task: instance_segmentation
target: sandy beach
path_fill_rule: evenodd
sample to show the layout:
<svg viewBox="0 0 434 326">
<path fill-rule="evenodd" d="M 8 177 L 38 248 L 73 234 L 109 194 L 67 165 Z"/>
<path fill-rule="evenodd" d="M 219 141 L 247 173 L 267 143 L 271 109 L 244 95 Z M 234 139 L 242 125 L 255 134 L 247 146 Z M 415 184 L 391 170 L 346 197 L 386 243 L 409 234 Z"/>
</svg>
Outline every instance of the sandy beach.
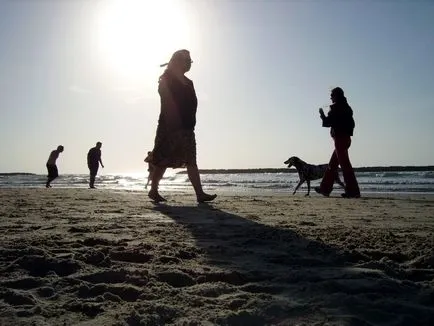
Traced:
<svg viewBox="0 0 434 326">
<path fill-rule="evenodd" d="M 323 198 L 313 193 L 310 198 L 302 195 L 241 195 L 222 194 L 211 204 L 197 204 L 192 193 L 164 193 L 170 201 L 156 206 L 148 200 L 144 192 L 53 188 L 49 189 L 0 189 L 0 325 L 389 325 L 434 325 L 434 196 L 422 195 L 365 196 L 361 199 Z"/>
</svg>

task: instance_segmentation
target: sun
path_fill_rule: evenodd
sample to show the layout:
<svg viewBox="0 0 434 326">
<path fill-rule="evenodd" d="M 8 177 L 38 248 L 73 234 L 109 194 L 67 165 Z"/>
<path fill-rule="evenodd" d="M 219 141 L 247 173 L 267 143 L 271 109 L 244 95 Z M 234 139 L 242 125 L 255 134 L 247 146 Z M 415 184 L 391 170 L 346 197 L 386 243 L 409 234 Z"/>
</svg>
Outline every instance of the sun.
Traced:
<svg viewBox="0 0 434 326">
<path fill-rule="evenodd" d="M 159 64 L 164 63 L 176 49 L 189 47 L 191 43 L 191 31 L 189 25 L 188 13 L 182 0 L 113 0 L 111 1 L 103 1 L 97 17 L 97 24 L 96 28 L 99 57 L 111 69 L 118 73 L 133 77 L 158 69 Z"/>
</svg>

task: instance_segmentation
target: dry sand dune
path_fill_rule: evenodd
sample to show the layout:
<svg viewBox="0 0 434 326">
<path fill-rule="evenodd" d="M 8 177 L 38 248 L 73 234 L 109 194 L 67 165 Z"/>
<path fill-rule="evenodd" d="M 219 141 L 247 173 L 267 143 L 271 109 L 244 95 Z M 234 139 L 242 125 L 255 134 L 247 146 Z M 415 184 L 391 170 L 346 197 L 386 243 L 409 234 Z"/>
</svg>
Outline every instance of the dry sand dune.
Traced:
<svg viewBox="0 0 434 326">
<path fill-rule="evenodd" d="M 155 205 L 148 201 L 143 192 L 120 192 L 97 189 L 0 189 L 0 325 L 434 325 L 434 196 L 367 197 L 354 200 L 281 195 L 243 196 L 220 194 L 215 203 L 196 205 L 193 194 L 168 194 L 169 201 L 163 205 Z"/>
</svg>

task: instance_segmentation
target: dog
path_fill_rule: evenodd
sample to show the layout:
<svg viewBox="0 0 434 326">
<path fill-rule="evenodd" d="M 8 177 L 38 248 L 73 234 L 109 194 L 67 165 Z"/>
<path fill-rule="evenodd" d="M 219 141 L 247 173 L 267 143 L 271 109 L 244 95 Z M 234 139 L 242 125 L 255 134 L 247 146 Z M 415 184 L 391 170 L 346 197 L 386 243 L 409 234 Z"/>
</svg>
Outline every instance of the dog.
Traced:
<svg viewBox="0 0 434 326">
<path fill-rule="evenodd" d="M 293 196 L 300 186 L 306 181 L 308 188 L 308 193 L 304 196 L 309 196 L 310 192 L 310 181 L 322 178 L 325 172 L 328 167 L 328 164 L 314 165 L 307 163 L 295 156 L 293 156 L 284 162 L 284 164 L 288 164 L 288 168 L 294 166 L 298 172 L 300 180 L 299 181 L 293 192 Z M 338 172 L 335 178 L 335 182 L 345 188 L 345 184 L 340 180 Z"/>
</svg>

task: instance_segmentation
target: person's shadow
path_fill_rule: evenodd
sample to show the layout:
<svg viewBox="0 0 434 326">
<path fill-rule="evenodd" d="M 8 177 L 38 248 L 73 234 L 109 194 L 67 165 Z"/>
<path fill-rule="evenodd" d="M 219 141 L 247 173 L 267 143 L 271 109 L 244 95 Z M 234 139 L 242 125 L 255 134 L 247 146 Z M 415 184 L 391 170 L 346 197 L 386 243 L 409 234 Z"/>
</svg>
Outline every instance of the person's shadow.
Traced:
<svg viewBox="0 0 434 326">
<path fill-rule="evenodd" d="M 423 325 L 434 324 L 434 288 L 425 289 L 414 282 L 407 282 L 406 276 L 384 267 L 356 250 L 349 251 L 344 248 L 335 248 L 320 241 L 308 239 L 288 227 L 267 225 L 252 219 L 255 217 L 245 217 L 226 212 L 207 204 L 200 204 L 196 206 L 174 206 L 159 204 L 153 208 L 189 229 L 195 240 L 198 248 L 207 258 L 207 265 L 212 267 L 210 271 L 202 276 L 202 282 L 223 282 L 249 294 L 245 301 L 230 302 L 234 311 L 244 311 L 219 319 L 217 323 L 228 325 L 285 325 L 317 323 L 321 325 L 375 325 L 379 324 L 398 325 Z M 372 268 L 365 267 L 372 264 Z"/>
</svg>

